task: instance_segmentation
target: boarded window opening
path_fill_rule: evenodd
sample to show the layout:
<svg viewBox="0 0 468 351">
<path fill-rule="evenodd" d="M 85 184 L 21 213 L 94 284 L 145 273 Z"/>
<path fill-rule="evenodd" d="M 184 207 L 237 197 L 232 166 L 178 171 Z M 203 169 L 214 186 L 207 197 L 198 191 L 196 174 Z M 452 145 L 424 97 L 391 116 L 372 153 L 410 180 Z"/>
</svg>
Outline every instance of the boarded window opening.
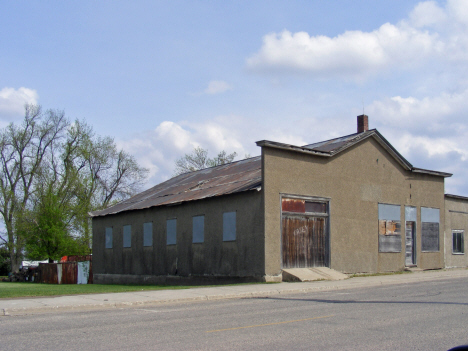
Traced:
<svg viewBox="0 0 468 351">
<path fill-rule="evenodd" d="M 427 208 L 421 207 L 421 247 L 422 251 L 431 252 L 435 252 L 439 251 L 439 209 L 433 208 Z"/>
<path fill-rule="evenodd" d="M 378 239 L 379 237 L 379 252 L 386 253 L 396 253 L 401 252 L 401 247 L 402 243 L 401 234 L 400 205 L 378 204 L 379 218 L 378 227 L 379 225 Z"/>
<path fill-rule="evenodd" d="M 193 219 L 193 243 L 203 243 L 204 241 L 204 216 L 194 216 Z"/>
<path fill-rule="evenodd" d="M 236 212 L 227 212 L 223 213 L 223 241 L 235 241 L 236 239 Z"/>
<path fill-rule="evenodd" d="M 175 245 L 176 243 L 176 234 L 177 220 L 175 219 L 170 219 L 168 220 L 167 221 L 167 229 L 166 227 L 167 233 L 167 245 Z"/>
<path fill-rule="evenodd" d="M 154 246 L 153 245 L 153 237 L 152 222 L 148 222 L 143 224 L 143 246 L 148 247 Z"/>
<path fill-rule="evenodd" d="M 112 227 L 106 227 L 105 230 L 105 248 L 113 248 L 113 236 Z"/>
<path fill-rule="evenodd" d="M 123 246 L 124 248 L 128 248 L 131 247 L 131 225 L 126 225 L 124 226 L 123 227 Z"/>
</svg>

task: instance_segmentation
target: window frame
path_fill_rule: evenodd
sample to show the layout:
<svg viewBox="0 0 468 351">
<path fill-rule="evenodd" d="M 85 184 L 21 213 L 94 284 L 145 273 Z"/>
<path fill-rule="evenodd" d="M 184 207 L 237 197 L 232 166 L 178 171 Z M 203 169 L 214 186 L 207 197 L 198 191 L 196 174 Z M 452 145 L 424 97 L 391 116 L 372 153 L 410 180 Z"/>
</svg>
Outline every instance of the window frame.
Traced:
<svg viewBox="0 0 468 351">
<path fill-rule="evenodd" d="M 153 222 L 151 221 L 152 222 L 147 222 L 143 223 L 143 247 L 152 247 L 153 245 Z M 150 227 L 149 228 L 149 229 L 146 228 Z"/>
<path fill-rule="evenodd" d="M 378 203 L 378 253 L 402 253 L 402 238 L 401 209 L 402 205 L 398 204 Z M 389 232 L 389 228 L 393 229 Z"/>
<path fill-rule="evenodd" d="M 455 255 L 464 255 L 464 230 L 452 230 L 452 254 Z M 459 234 L 460 238 L 460 251 L 455 251 L 455 238 L 456 234 L 458 236 Z"/>
</svg>

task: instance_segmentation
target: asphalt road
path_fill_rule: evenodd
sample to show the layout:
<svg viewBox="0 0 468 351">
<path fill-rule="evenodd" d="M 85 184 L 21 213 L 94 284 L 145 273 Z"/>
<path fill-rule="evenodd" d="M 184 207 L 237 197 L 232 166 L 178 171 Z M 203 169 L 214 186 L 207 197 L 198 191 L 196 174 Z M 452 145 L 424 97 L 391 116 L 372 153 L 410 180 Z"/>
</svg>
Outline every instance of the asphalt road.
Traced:
<svg viewBox="0 0 468 351">
<path fill-rule="evenodd" d="M 283 350 L 446 350 L 459 344 L 468 344 L 468 281 L 464 279 L 449 279 L 436 281 L 346 290 L 316 292 L 304 294 L 277 295 L 272 297 L 200 302 L 152 307 L 130 308 L 96 311 L 51 313 L 26 316 L 0 316 L 0 350 L 71 350 Z"/>
</svg>

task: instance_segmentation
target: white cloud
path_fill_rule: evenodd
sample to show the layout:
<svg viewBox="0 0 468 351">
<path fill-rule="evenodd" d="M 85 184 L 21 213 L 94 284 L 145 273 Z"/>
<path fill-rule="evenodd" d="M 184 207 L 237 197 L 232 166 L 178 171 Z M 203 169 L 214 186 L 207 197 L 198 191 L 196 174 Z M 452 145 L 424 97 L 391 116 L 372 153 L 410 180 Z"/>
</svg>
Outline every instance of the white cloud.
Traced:
<svg viewBox="0 0 468 351">
<path fill-rule="evenodd" d="M 416 5 L 416 6 L 410 14 L 409 17 L 410 23 L 417 28 L 437 25 L 447 22 L 448 17 L 444 9 L 440 8 L 435 1 L 429 1 L 425 2 L 422 2 Z"/>
<path fill-rule="evenodd" d="M 259 72 L 294 72 L 307 73 L 317 77 L 350 77 L 362 79 L 379 72 L 391 69 L 407 69 L 416 67 L 420 68 L 424 63 L 436 60 L 443 62 L 461 61 L 468 59 L 468 2 L 464 0 L 449 0 L 443 9 L 435 1 L 420 2 L 413 10 L 406 19 L 394 24 L 386 23 L 372 32 L 348 31 L 334 37 L 319 35 L 311 35 L 305 32 L 292 33 L 286 30 L 279 33 L 271 33 L 264 36 L 261 48 L 245 61 L 249 69 Z"/>
<path fill-rule="evenodd" d="M 6 87 L 0 90 L 0 124 L 3 125 L 16 119 L 24 115 L 24 105 L 29 103 L 36 104 L 38 100 L 38 95 L 36 91 L 31 89 L 22 87 L 17 89 Z"/>
<path fill-rule="evenodd" d="M 450 127 L 459 129 L 459 124 L 466 122 L 466 112 L 468 109 L 468 89 L 463 91 L 455 93 L 442 93 L 437 96 L 419 99 L 414 97 L 405 97 L 397 96 L 378 101 L 374 101 L 370 106 L 366 107 L 366 113 L 377 117 L 379 124 L 387 126 L 409 130 L 430 133 L 437 132 L 439 133 Z"/>
<path fill-rule="evenodd" d="M 205 94 L 209 94 L 211 95 L 223 93 L 227 91 L 232 89 L 232 88 L 229 84 L 224 81 L 217 80 L 213 80 L 209 82 L 208 86 L 204 91 Z"/>
<path fill-rule="evenodd" d="M 199 146 L 209 151 L 209 156 L 214 157 L 219 151 L 224 150 L 229 153 L 236 152 L 238 155 L 237 159 L 241 159 L 246 154 L 255 150 L 256 146 L 250 139 L 247 143 L 244 132 L 242 133 L 238 123 L 243 118 L 234 116 L 222 117 L 200 123 L 194 123 L 165 121 L 161 123 L 152 131 L 140 134 L 131 139 L 118 141 L 118 145 L 134 155 L 141 165 L 150 169 L 149 187 L 171 177 L 173 173 L 175 161 L 187 153 L 192 152 L 194 147 Z M 245 148 L 244 145 L 250 144 Z"/>
<path fill-rule="evenodd" d="M 247 66 L 254 70 L 278 70 L 308 72 L 319 76 L 338 75 L 350 76 L 365 75 L 390 66 L 409 66 L 422 57 L 431 55 L 442 50 L 444 46 L 437 40 L 437 36 L 404 25 L 398 26 L 386 23 L 377 30 L 369 33 L 358 31 L 348 31 L 334 38 L 323 36 L 311 36 L 304 32 L 292 33 L 286 30 L 279 34 L 269 34 L 264 37 L 262 47 L 258 53 L 247 59 Z"/>
<path fill-rule="evenodd" d="M 468 167 L 468 127 L 466 123 L 466 111 L 468 111 L 468 89 L 458 93 L 441 93 L 437 96 L 420 98 L 395 96 L 391 98 L 375 101 L 365 109 L 370 119 L 371 128 L 376 126 L 379 130 L 392 144 L 396 149 L 416 167 L 425 168 L 453 173 L 453 177 L 446 179 L 447 192 L 468 195 L 468 185 L 466 178 Z"/>
</svg>

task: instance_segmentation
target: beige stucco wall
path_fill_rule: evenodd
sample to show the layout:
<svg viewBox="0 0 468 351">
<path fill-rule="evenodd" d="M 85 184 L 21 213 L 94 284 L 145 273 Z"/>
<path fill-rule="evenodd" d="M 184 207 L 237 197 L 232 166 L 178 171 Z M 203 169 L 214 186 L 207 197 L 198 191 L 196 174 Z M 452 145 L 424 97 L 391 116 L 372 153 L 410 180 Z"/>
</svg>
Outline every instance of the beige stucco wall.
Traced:
<svg viewBox="0 0 468 351">
<path fill-rule="evenodd" d="M 468 199 L 458 199 L 447 197 L 445 199 L 445 261 L 446 267 L 468 267 L 468 256 L 465 254 L 453 253 L 453 247 L 452 230 L 464 230 L 465 251 L 466 253 L 466 236 L 468 233 Z"/>
<path fill-rule="evenodd" d="M 265 267 L 267 275 L 276 275 L 281 273 L 281 215 L 280 198 L 282 194 L 323 197 L 330 199 L 330 267 L 343 272 L 378 272 L 402 270 L 405 266 L 404 205 L 417 206 L 417 266 L 426 269 L 443 267 L 444 179 L 440 177 L 406 171 L 371 137 L 331 158 L 320 157 L 302 153 L 262 146 L 263 164 L 263 188 L 265 212 Z M 401 253 L 378 253 L 378 203 L 401 205 L 402 237 Z M 440 208 L 440 251 L 432 253 L 421 253 L 421 227 L 420 222 L 421 206 Z"/>
<path fill-rule="evenodd" d="M 264 274 L 263 215 L 262 197 L 260 192 L 254 190 L 246 192 L 184 203 L 179 205 L 158 207 L 93 218 L 93 271 L 96 282 L 108 282 L 117 283 L 131 282 L 151 281 L 151 276 L 174 275 L 183 277 L 196 276 L 218 276 L 241 277 L 249 276 L 261 278 Z M 223 213 L 236 211 L 236 240 L 231 242 L 223 242 Z M 204 243 L 192 243 L 192 216 L 205 215 Z M 166 219 L 177 218 L 177 245 L 166 245 Z M 153 247 L 143 247 L 143 226 L 144 222 L 153 222 Z M 131 225 L 132 235 L 131 248 L 123 248 L 123 225 Z M 113 227 L 113 249 L 105 249 L 105 227 Z M 139 280 L 130 276 L 138 276 L 144 278 Z"/>
</svg>

